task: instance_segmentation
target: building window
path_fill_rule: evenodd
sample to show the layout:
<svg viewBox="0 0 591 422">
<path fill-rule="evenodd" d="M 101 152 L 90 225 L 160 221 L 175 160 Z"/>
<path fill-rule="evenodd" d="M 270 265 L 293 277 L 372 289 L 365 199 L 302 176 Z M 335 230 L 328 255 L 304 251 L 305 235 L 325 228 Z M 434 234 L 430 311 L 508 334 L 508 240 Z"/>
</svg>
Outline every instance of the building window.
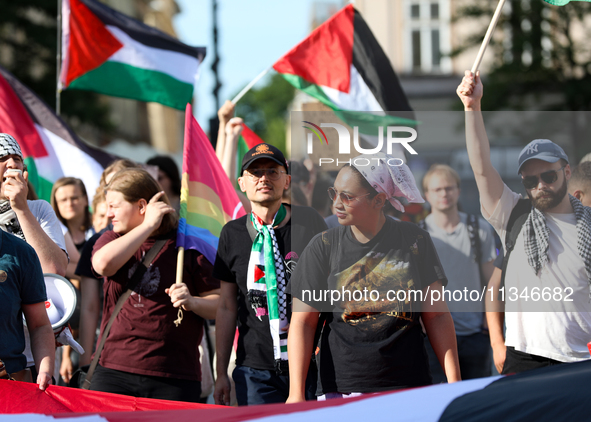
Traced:
<svg viewBox="0 0 591 422">
<path fill-rule="evenodd" d="M 415 73 L 449 73 L 452 69 L 450 59 L 444 54 L 451 50 L 450 31 L 450 0 L 405 0 L 408 20 L 406 22 L 406 63 L 405 68 L 409 71 Z"/>
<path fill-rule="evenodd" d="M 420 70 L 421 66 L 421 32 L 417 30 L 412 32 L 412 51 L 413 65 L 413 69 Z"/>
</svg>

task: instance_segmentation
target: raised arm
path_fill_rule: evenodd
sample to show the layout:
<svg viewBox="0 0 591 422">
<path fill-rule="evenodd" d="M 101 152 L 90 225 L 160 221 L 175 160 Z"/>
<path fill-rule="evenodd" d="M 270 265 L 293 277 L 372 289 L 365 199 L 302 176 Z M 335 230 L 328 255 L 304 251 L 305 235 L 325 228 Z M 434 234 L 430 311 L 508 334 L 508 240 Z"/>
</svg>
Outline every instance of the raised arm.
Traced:
<svg viewBox="0 0 591 422">
<path fill-rule="evenodd" d="M 490 146 L 484 124 L 481 108 L 481 99 L 483 95 L 483 87 L 479 73 L 474 75 L 468 70 L 456 91 L 464 106 L 465 114 L 466 146 L 469 158 L 479 191 L 481 204 L 486 217 L 490 216 L 496 207 L 503 193 L 504 185 L 499 174 L 492 164 L 490 154 Z"/>
<path fill-rule="evenodd" d="M 220 162 L 222 162 L 224 153 L 226 140 L 226 135 L 225 130 L 227 122 L 234 116 L 235 105 L 231 101 L 228 100 L 222 105 L 218 111 L 219 127 L 218 131 L 218 135 L 216 145 L 216 154 Z"/>
<path fill-rule="evenodd" d="M 52 273 L 64 276 L 68 265 L 68 258 L 65 251 L 52 240 L 39 223 L 29 208 L 27 200 L 28 188 L 27 183 L 28 171 L 22 174 L 16 173 L 10 173 L 6 174 L 6 180 L 4 183 L 4 193 L 16 215 L 26 240 L 34 249 L 38 256 L 44 273 Z M 53 214 L 53 221 L 47 221 L 47 225 L 59 224 L 56 216 Z M 55 236 L 62 236 L 61 229 L 57 228 Z"/>
</svg>

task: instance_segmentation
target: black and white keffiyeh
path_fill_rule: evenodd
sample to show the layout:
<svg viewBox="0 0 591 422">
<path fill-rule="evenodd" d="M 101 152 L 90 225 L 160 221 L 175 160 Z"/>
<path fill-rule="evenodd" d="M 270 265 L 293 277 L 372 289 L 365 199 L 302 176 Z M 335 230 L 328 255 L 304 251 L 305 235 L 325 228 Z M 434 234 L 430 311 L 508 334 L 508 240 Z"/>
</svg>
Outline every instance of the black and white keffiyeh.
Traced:
<svg viewBox="0 0 591 422">
<path fill-rule="evenodd" d="M 6 200 L 0 200 L 0 229 L 6 232 L 13 234 L 22 239 L 26 241 L 25 237 L 19 222 L 14 211 L 11 207 L 10 201 Z"/>
<path fill-rule="evenodd" d="M 532 210 L 524 224 L 524 236 L 525 250 L 529 264 L 534 270 L 537 276 L 540 271 L 548 262 L 549 238 L 549 232 L 544 214 L 533 206 Z M 573 208 L 576 218 L 576 222 L 577 236 L 578 240 L 577 245 L 578 252 L 584 263 L 587 276 L 590 283 L 590 299 L 591 297 L 591 247 L 588 240 L 591 239 L 591 208 L 583 206 L 580 201 L 571 195 L 569 195 L 570 202 Z"/>
<path fill-rule="evenodd" d="M 7 155 L 17 155 L 23 158 L 22 152 L 18 143 L 13 136 L 5 133 L 0 133 L 0 157 L 3 157 Z"/>
</svg>

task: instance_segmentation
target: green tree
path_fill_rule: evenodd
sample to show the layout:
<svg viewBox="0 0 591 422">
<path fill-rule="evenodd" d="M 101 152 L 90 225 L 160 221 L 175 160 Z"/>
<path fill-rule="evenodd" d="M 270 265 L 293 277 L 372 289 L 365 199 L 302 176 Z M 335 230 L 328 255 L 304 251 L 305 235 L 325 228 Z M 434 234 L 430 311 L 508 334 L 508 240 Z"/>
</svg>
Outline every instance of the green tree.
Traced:
<svg viewBox="0 0 591 422">
<path fill-rule="evenodd" d="M 572 2 L 562 7 L 551 6 L 542 0 L 508 0 L 487 54 L 494 56 L 492 68 L 485 74 L 486 94 L 483 100 L 483 109 L 490 110 L 510 109 L 515 110 L 536 109 L 558 111 L 580 111 L 591 110 L 591 51 L 589 42 L 591 32 L 587 23 L 591 15 L 591 4 L 584 2 Z M 481 30 L 472 36 L 452 54 L 457 54 L 481 42 L 498 2 L 487 0 L 471 0 L 459 6 L 454 20 L 478 19 L 487 23 L 480 26 Z M 577 113 L 571 113 L 573 138 L 576 156 L 580 158 L 588 149 L 584 134 L 588 134 L 591 129 L 591 123 L 579 118 Z"/>
<path fill-rule="evenodd" d="M 51 106 L 55 108 L 57 37 L 57 0 L 0 0 L 0 64 L 6 68 Z M 61 107 L 62 115 L 75 127 L 79 125 L 89 125 L 103 131 L 111 130 L 112 126 L 109 120 L 109 110 L 107 105 L 99 101 L 99 96 L 91 92 L 68 90 L 61 93 Z"/>
<path fill-rule="evenodd" d="M 266 85 L 257 89 L 252 89 L 236 104 L 236 115 L 242 117 L 247 125 L 265 141 L 285 151 L 286 141 L 286 127 L 289 117 L 288 110 L 289 104 L 293 101 L 295 94 L 295 88 L 291 85 L 279 74 L 273 74 Z"/>
</svg>

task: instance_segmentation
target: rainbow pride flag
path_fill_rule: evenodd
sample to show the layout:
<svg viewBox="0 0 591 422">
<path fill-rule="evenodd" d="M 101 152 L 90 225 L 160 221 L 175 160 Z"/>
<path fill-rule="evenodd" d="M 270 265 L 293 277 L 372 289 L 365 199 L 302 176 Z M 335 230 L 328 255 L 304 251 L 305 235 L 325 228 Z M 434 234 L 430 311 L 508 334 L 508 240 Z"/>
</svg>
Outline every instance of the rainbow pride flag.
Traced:
<svg viewBox="0 0 591 422">
<path fill-rule="evenodd" d="M 187 104 L 185 119 L 185 129 L 182 176 L 180 220 L 177 237 L 177 247 L 181 247 L 198 250 L 213 264 L 215 260 L 221 229 L 228 221 L 245 215 L 244 209 L 231 183 L 221 165 L 209 140 L 193 116 L 191 104 Z"/>
</svg>

